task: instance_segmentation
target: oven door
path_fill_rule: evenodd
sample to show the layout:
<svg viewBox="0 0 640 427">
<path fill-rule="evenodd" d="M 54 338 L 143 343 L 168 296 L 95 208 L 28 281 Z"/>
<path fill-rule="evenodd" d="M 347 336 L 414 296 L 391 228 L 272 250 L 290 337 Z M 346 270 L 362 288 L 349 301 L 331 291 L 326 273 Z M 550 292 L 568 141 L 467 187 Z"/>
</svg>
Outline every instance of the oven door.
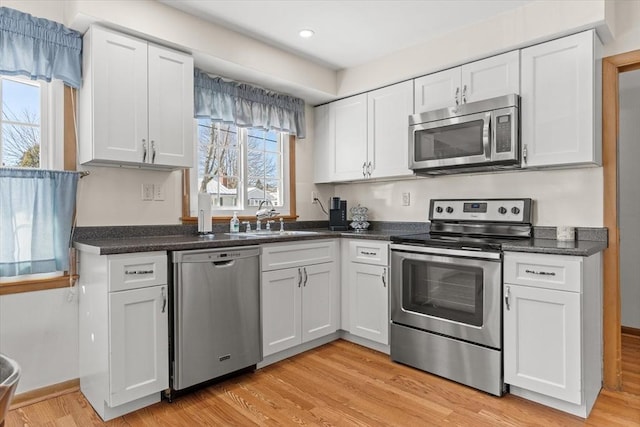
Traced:
<svg viewBox="0 0 640 427">
<path fill-rule="evenodd" d="M 425 247 L 420 246 L 393 244 L 391 248 L 391 322 L 459 339 L 497 349 L 501 349 L 501 253 Z"/>
</svg>

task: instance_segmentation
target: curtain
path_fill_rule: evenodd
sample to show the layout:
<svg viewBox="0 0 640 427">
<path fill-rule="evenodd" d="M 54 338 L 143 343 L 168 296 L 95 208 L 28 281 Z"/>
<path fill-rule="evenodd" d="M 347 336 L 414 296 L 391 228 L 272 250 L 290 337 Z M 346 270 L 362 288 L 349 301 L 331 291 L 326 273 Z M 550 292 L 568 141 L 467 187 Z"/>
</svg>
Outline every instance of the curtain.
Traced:
<svg viewBox="0 0 640 427">
<path fill-rule="evenodd" d="M 80 33 L 55 22 L 33 16 L 10 8 L 0 7 L 0 74 L 13 75 L 23 75 L 35 80 L 39 79 L 49 81 L 53 78 L 61 80 L 71 87 L 77 88 L 81 87 L 81 61 L 82 37 Z"/>
<path fill-rule="evenodd" d="M 69 270 L 69 251 L 79 172 L 54 171 L 35 169 L 0 168 L 0 277 L 39 273 L 44 273 Z"/>
<path fill-rule="evenodd" d="M 302 99 L 269 91 L 246 84 L 230 81 L 226 81 L 219 77 L 213 78 L 195 68 L 194 82 L 195 118 L 209 118 L 215 121 L 235 124 L 237 126 L 279 131 L 294 134 L 299 138 L 305 138 L 306 134 L 305 113 L 305 105 Z"/>
</svg>

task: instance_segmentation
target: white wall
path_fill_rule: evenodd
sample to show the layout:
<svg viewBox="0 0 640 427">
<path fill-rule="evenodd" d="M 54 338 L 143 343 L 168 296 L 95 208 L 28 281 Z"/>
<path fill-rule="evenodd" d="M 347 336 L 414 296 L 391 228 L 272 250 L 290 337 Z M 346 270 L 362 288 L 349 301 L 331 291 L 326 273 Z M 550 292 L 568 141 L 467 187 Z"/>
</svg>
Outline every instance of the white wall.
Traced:
<svg viewBox="0 0 640 427">
<path fill-rule="evenodd" d="M 630 72 L 622 73 L 620 77 L 619 94 L 620 109 L 619 138 L 619 214 L 620 236 L 620 276 L 621 298 L 621 325 L 640 329 L 640 262 L 640 196 L 640 169 L 638 165 L 640 158 L 640 70 Z"/>
<path fill-rule="evenodd" d="M 0 351 L 17 361 L 21 365 L 22 375 L 16 392 L 19 393 L 78 378 L 78 309 L 77 296 L 68 301 L 69 289 L 58 289 L 54 290 L 41 291 L 0 296 Z"/>
<path fill-rule="evenodd" d="M 534 225 L 557 225 L 562 224 L 580 226 L 601 227 L 603 222 L 602 203 L 602 167 L 565 170 L 525 171 L 462 175 L 439 176 L 432 178 L 417 178 L 399 181 L 337 185 L 335 189 L 336 195 L 348 200 L 348 206 L 360 205 L 369 207 L 370 220 L 399 221 L 428 221 L 429 200 L 433 198 L 454 198 L 475 197 L 479 198 L 528 197 L 534 199 Z M 411 206 L 402 206 L 402 196 L 403 192 L 410 192 Z"/>
</svg>

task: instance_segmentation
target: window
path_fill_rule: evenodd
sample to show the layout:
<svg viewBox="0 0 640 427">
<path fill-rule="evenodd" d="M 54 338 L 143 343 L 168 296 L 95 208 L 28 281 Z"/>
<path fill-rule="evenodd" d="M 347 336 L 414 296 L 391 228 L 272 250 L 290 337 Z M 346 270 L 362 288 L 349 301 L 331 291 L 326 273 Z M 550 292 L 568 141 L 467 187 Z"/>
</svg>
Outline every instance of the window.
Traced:
<svg viewBox="0 0 640 427">
<path fill-rule="evenodd" d="M 195 216 L 198 192 L 206 192 L 212 195 L 214 215 L 230 216 L 234 210 L 243 215 L 254 215 L 260 203 L 265 200 L 271 203 L 281 215 L 288 215 L 290 211 L 289 200 L 289 135 L 281 132 L 239 128 L 232 124 L 220 123 L 201 118 L 198 122 L 198 144 L 196 166 L 191 173 L 191 216 Z"/>
<path fill-rule="evenodd" d="M 0 157 L 4 167 L 29 167 L 34 168 L 49 167 L 49 154 L 47 150 L 45 125 L 46 121 L 46 108 L 42 107 L 47 105 L 47 91 L 42 89 L 48 84 L 19 77 L 0 76 L 0 96 L 1 100 L 0 131 Z"/>
</svg>

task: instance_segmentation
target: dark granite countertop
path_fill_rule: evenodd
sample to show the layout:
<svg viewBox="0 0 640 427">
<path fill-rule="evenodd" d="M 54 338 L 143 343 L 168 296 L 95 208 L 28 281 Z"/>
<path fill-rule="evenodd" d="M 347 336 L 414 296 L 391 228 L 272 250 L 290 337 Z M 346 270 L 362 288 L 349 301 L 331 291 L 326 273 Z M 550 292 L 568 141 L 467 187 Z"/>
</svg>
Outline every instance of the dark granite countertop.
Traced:
<svg viewBox="0 0 640 427">
<path fill-rule="evenodd" d="M 233 235 L 227 234 L 225 225 L 214 226 L 214 235 L 198 236 L 194 226 L 131 226 L 109 227 L 88 227 L 80 228 L 74 237 L 74 248 L 100 255 L 155 251 L 170 251 L 256 245 L 271 243 L 313 240 L 332 238 L 353 238 L 357 239 L 390 240 L 390 236 L 424 232 L 428 230 L 428 223 L 393 222 L 372 222 L 372 227 L 365 232 L 344 231 L 328 231 L 326 221 L 311 221 L 292 224 L 288 224 L 287 231 L 300 231 L 313 232 L 309 234 L 286 234 L 281 236 L 278 232 L 268 236 L 248 236 L 242 232 Z M 555 227 L 534 227 L 534 238 L 503 244 L 503 250 L 507 251 L 580 256 L 589 256 L 607 248 L 607 228 L 576 228 L 576 240 L 569 242 L 555 240 Z"/>
<path fill-rule="evenodd" d="M 331 231 L 324 229 L 304 229 L 314 234 L 290 235 L 285 234 L 281 236 L 276 233 L 270 236 L 247 236 L 242 232 L 232 235 L 222 232 L 207 236 L 191 235 L 143 236 L 107 238 L 88 238 L 75 240 L 74 247 L 79 250 L 100 255 L 140 252 L 161 251 L 170 251 L 213 248 L 254 245 L 285 242 L 334 238 L 348 238 L 382 240 L 389 240 L 391 235 L 406 234 L 416 231 L 412 230 L 391 229 L 373 230 L 362 232 L 351 232 Z"/>
<path fill-rule="evenodd" d="M 507 251 L 537 253 L 562 255 L 581 256 L 589 256 L 602 251 L 607 248 L 607 241 L 601 241 L 578 240 L 572 241 L 560 241 L 553 239 L 533 238 L 527 240 L 510 242 L 503 245 L 503 250 Z"/>
</svg>

